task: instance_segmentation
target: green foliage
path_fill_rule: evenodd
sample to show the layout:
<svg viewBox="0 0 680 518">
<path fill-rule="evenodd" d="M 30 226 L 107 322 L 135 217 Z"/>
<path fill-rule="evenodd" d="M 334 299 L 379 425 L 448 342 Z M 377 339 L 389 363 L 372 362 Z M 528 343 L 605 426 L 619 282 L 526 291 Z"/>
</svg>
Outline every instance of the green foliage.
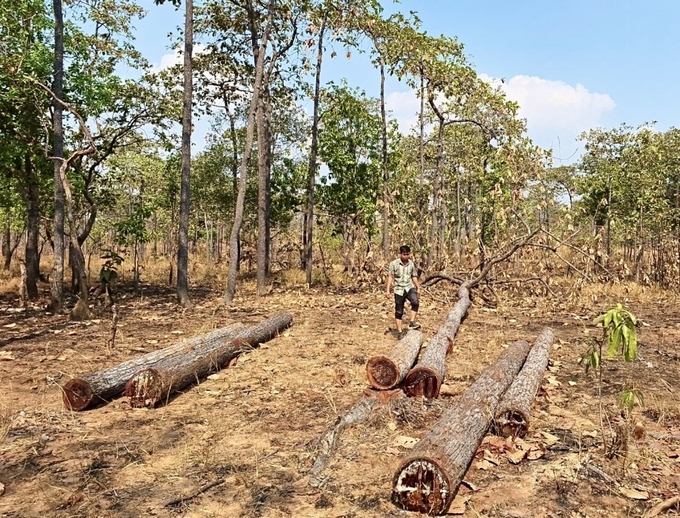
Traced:
<svg viewBox="0 0 680 518">
<path fill-rule="evenodd" d="M 598 317 L 594 322 L 596 324 L 603 323 L 603 339 L 607 341 L 608 345 L 606 353 L 607 358 L 613 358 L 620 353 L 625 361 L 634 361 L 637 357 L 637 335 L 636 328 L 637 318 L 629 311 L 624 309 L 620 302 L 616 306 Z"/>
<path fill-rule="evenodd" d="M 632 412 L 635 406 L 640 406 L 644 407 L 644 400 L 642 392 L 636 388 L 630 388 L 622 391 L 619 396 L 617 401 L 618 405 L 621 409 L 626 411 L 629 416 Z"/>
<path fill-rule="evenodd" d="M 108 285 L 115 281 L 118 277 L 117 268 L 123 263 L 124 259 L 121 255 L 110 249 L 106 249 L 101 257 L 105 261 L 101 267 L 99 275 L 100 283 Z"/>
</svg>

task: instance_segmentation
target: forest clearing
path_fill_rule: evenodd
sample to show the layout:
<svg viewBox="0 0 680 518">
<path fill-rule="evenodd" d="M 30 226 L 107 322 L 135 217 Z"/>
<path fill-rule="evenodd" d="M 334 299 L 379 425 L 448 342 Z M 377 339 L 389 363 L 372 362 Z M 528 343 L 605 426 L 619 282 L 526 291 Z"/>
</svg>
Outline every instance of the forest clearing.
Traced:
<svg viewBox="0 0 680 518">
<path fill-rule="evenodd" d="M 509 518 L 669 517 L 680 513 L 680 130 L 673 126 L 677 81 L 655 74 L 677 60 L 660 26 L 680 16 L 638 3 L 562 3 L 341 0 L 12 0 L 0 2 L 0 483 L 0 518 L 133 516 L 367 518 L 436 515 Z M 580 80 L 589 59 L 593 73 L 591 91 Z M 670 95 L 653 87 L 672 84 Z M 484 69 L 471 61 L 478 52 Z"/>
<path fill-rule="evenodd" d="M 33 309 L 16 311 L 16 293 L 3 292 L 1 312 L 0 372 L 6 382 L 2 397 L 1 483 L 0 510 L 2 516 L 258 516 L 352 517 L 417 516 L 394 506 L 389 499 L 395 467 L 440 415 L 513 340 L 533 340 L 545 325 L 556 332 L 549 367 L 533 406 L 529 435 L 516 441 L 486 436 L 448 513 L 463 516 L 528 517 L 638 516 L 677 493 L 680 482 L 680 413 L 676 395 L 680 373 L 676 346 L 680 333 L 678 298 L 659 290 L 621 283 L 574 288 L 573 284 L 550 283 L 558 298 L 532 294 L 526 288 L 503 291 L 494 309 L 475 298 L 448 357 L 445 389 L 438 399 L 400 398 L 375 411 L 366 422 L 346 429 L 318 487 L 310 487 L 307 474 L 316 456 L 319 439 L 338 418 L 360 400 L 367 386 L 365 363 L 370 356 L 387 353 L 397 340 L 387 329 L 393 324 L 391 301 L 385 299 L 382 286 L 311 288 L 284 282 L 267 297 L 255 297 L 251 280 L 231 309 L 217 308 L 221 292 L 208 286 L 193 291 L 194 309 L 178 309 L 171 290 L 144 285 L 141 296 L 121 293 L 119 329 L 115 346 L 107 351 L 111 313 L 105 310 L 92 321 L 74 322 Z M 123 397 L 77 414 L 64 408 L 60 386 L 70 377 L 96 370 L 234 322 L 254 323 L 285 309 L 293 314 L 293 325 L 276 338 L 240 356 L 235 363 L 154 409 L 132 409 Z M 605 427 L 606 441 L 602 441 L 594 371 L 587 373 L 578 360 L 587 352 L 587 339 L 601 336 L 593 318 L 620 300 L 639 317 L 640 351 L 638 361 L 604 360 L 602 408 L 615 421 Z M 456 289 L 439 284 L 423 293 L 421 319 L 426 342 L 434 334 L 455 301 Z M 623 420 L 616 398 L 624 386 L 634 386 L 644 394 L 644 406 L 636 405 L 629 419 Z M 630 428 L 628 436 L 617 439 L 617 430 Z M 636 439 L 633 427 L 644 427 L 644 434 Z"/>
</svg>

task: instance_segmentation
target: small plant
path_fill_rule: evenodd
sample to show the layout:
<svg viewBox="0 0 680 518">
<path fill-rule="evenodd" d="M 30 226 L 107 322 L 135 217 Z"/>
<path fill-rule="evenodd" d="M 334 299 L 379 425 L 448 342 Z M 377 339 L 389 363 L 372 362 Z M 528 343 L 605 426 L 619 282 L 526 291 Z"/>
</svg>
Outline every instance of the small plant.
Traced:
<svg viewBox="0 0 680 518">
<path fill-rule="evenodd" d="M 100 291 L 107 296 L 111 305 L 114 303 L 111 291 L 111 284 L 118 278 L 118 274 L 117 270 L 124 260 L 122 256 L 112 250 L 107 249 L 101 257 L 105 261 L 101 267 L 99 276 L 100 284 Z"/>
<path fill-rule="evenodd" d="M 594 325 L 603 324 L 603 333 L 601 339 L 591 341 L 587 353 L 580 359 L 580 364 L 585 364 L 586 373 L 591 367 L 597 372 L 597 386 L 599 405 L 600 423 L 604 440 L 604 420 L 602 404 L 602 362 L 604 343 L 608 344 L 605 355 L 606 359 L 613 359 L 619 355 L 626 361 L 634 361 L 637 357 L 637 331 L 636 326 L 637 320 L 634 314 L 624 308 L 620 303 L 594 320 Z M 619 396 L 618 404 L 629 420 L 635 405 L 644 406 L 643 396 L 639 389 L 632 388 L 624 390 Z M 616 441 L 621 439 L 623 435 L 617 431 L 609 451 L 618 450 L 619 448 L 614 448 Z"/>
<path fill-rule="evenodd" d="M 636 330 L 637 318 L 629 311 L 624 309 L 619 302 L 616 306 L 597 318 L 594 322 L 596 324 L 603 323 L 603 334 L 608 343 L 607 353 L 607 358 L 614 358 L 620 352 L 625 361 L 634 361 L 637 357 L 637 335 Z"/>
<path fill-rule="evenodd" d="M 644 399 L 642 393 L 639 389 L 635 388 L 629 388 L 631 389 L 626 389 L 621 392 L 618 399 L 618 405 L 622 411 L 626 412 L 626 417 L 629 418 L 630 417 L 635 406 L 644 406 Z"/>
</svg>

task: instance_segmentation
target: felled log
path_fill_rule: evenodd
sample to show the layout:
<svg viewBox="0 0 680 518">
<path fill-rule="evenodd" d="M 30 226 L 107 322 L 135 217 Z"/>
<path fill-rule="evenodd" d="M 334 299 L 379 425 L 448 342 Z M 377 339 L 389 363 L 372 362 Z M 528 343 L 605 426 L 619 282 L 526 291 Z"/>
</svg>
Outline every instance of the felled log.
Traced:
<svg viewBox="0 0 680 518">
<path fill-rule="evenodd" d="M 162 359 L 183 353 L 207 344 L 221 343 L 232 338 L 247 327 L 240 323 L 234 323 L 206 334 L 195 337 L 185 341 L 144 355 L 87 375 L 69 380 L 62 388 L 62 394 L 64 405 L 68 408 L 75 411 L 81 411 L 97 403 L 107 401 L 114 397 L 123 393 L 126 384 L 130 377 L 141 369 L 151 367 Z"/>
<path fill-rule="evenodd" d="M 222 367 L 237 356 L 274 337 L 292 323 L 292 314 L 283 312 L 240 332 L 232 339 L 206 344 L 184 353 L 164 358 L 152 367 L 137 371 L 128 381 L 125 387 L 125 394 L 128 398 L 132 407 L 154 407 L 160 402 L 167 399 L 172 393 L 179 391 Z"/>
<path fill-rule="evenodd" d="M 475 382 L 464 392 L 459 400 L 451 404 L 433 426 L 416 445 L 409 456 L 400 464 L 393 478 L 392 500 L 394 504 L 406 510 L 434 515 L 445 514 L 451 504 L 495 413 L 502 396 L 518 373 L 531 347 L 527 342 L 519 341 L 509 346 L 492 365 L 486 368 Z"/>
<path fill-rule="evenodd" d="M 551 328 L 545 328 L 538 336 L 521 370 L 503 397 L 496 412 L 492 428 L 494 434 L 505 437 L 524 437 L 528 430 L 530 422 L 530 412 L 532 403 L 535 397 L 548 364 L 550 351 L 554 338 L 554 334 Z"/>
<path fill-rule="evenodd" d="M 381 355 L 375 356 L 369 359 L 366 366 L 369 383 L 376 389 L 385 390 L 390 389 L 396 386 L 404 379 L 417 358 L 419 352 L 423 342 L 423 336 L 422 332 L 414 330 L 410 330 L 396 345 L 387 355 Z"/>
<path fill-rule="evenodd" d="M 422 396 L 430 399 L 438 397 L 440 388 L 446 373 L 446 357 L 450 350 L 457 331 L 471 304 L 469 288 L 464 284 L 458 290 L 459 299 L 449 313 L 444 323 L 438 330 L 436 334 L 431 340 L 420 361 L 407 375 L 403 384 L 403 389 L 409 397 Z"/>
<path fill-rule="evenodd" d="M 329 463 L 337 447 L 337 443 L 340 436 L 345 429 L 355 424 L 361 423 L 367 420 L 371 414 L 380 404 L 379 398 L 363 397 L 359 402 L 343 415 L 339 416 L 333 428 L 327 431 L 320 440 L 316 459 L 312 467 L 308 473 L 309 479 L 309 484 L 313 487 L 319 487 L 324 479 L 319 475 Z"/>
</svg>

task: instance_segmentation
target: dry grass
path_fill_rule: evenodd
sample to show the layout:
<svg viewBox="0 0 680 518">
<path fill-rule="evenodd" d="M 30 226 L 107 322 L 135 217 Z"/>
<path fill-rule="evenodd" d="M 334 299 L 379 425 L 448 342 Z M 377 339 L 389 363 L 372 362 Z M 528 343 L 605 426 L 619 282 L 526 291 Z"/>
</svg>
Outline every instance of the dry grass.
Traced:
<svg viewBox="0 0 680 518">
<path fill-rule="evenodd" d="M 12 416 L 13 412 L 7 398 L 6 394 L 0 392 L 0 444 L 4 443 L 8 436 L 11 426 L 12 420 Z"/>
</svg>

